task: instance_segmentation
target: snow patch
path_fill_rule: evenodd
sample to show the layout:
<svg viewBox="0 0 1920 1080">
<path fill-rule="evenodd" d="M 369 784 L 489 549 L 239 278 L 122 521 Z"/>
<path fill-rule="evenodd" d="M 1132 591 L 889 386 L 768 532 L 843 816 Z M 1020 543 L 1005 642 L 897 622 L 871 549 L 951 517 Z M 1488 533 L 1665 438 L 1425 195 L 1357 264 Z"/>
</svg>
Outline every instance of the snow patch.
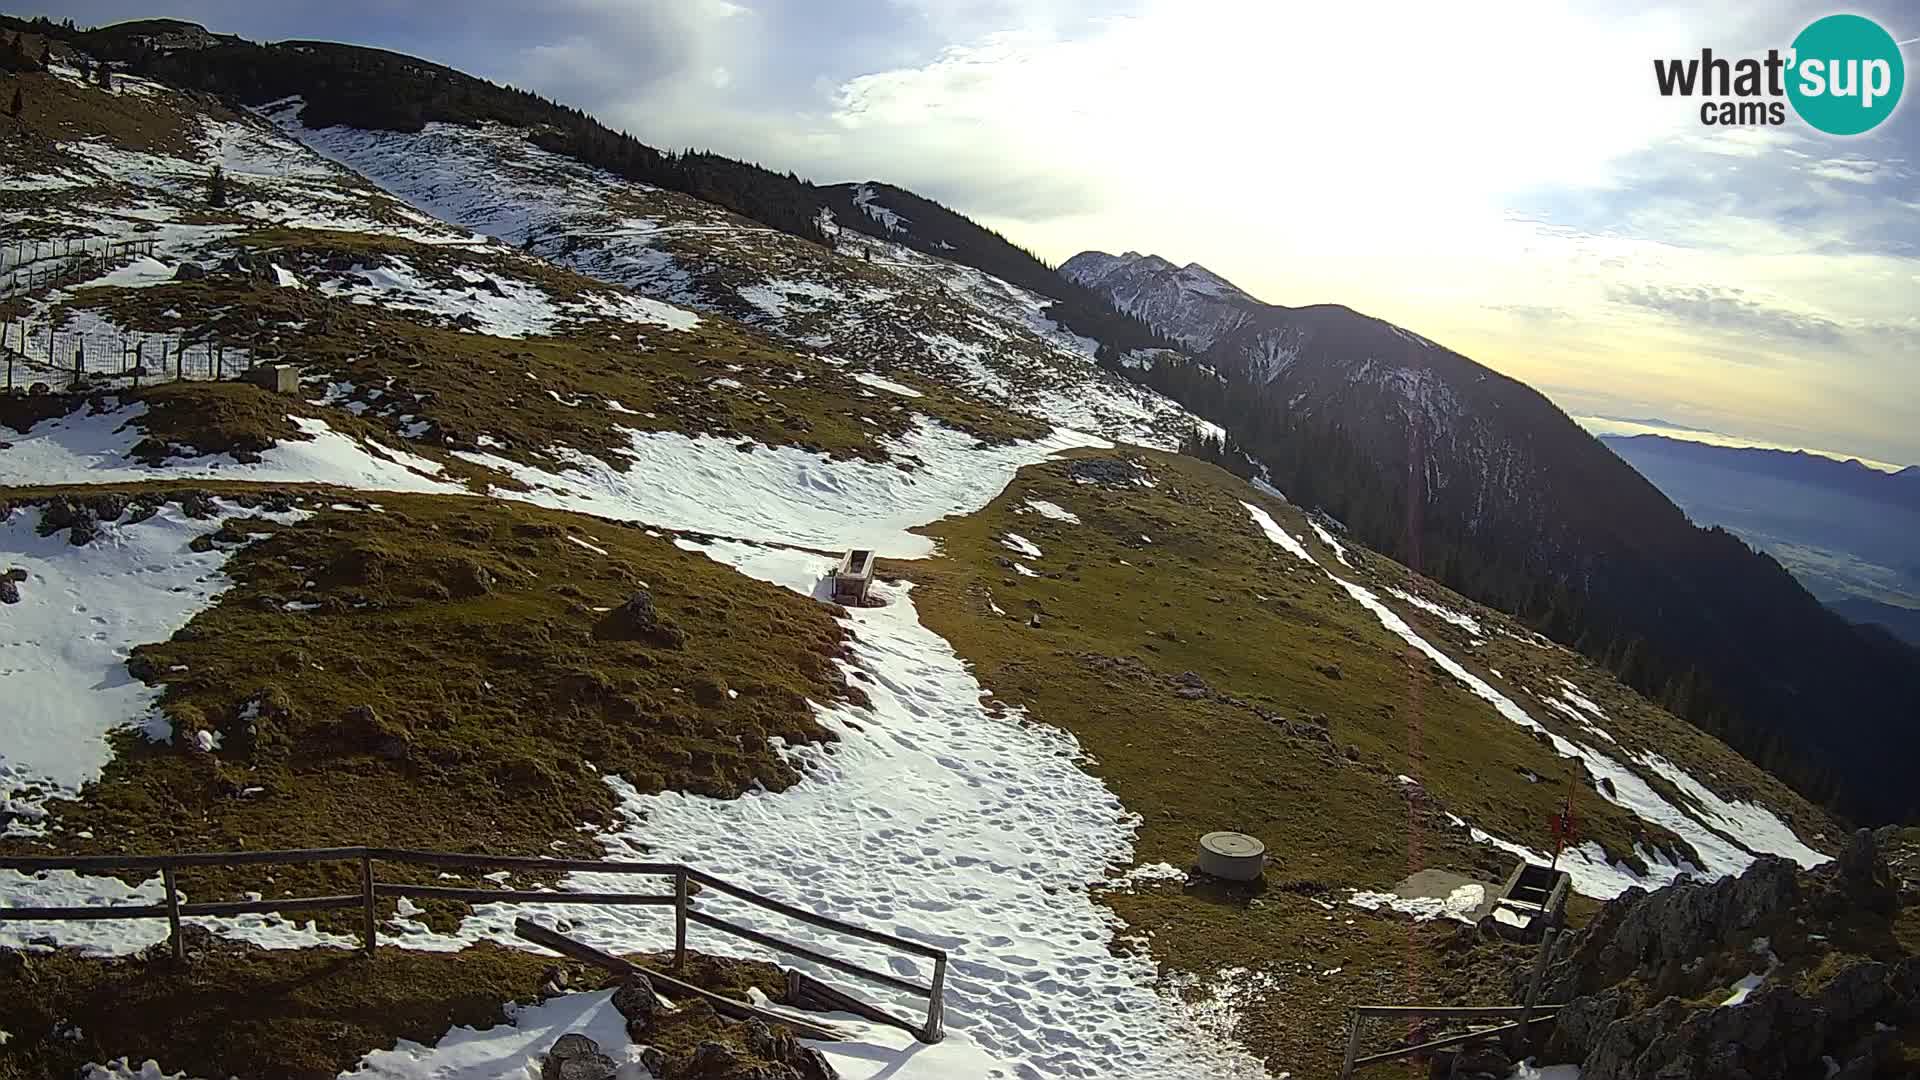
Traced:
<svg viewBox="0 0 1920 1080">
<path fill-rule="evenodd" d="M 1000 541 L 1002 545 L 1012 550 L 1033 558 L 1039 558 L 1044 555 L 1040 548 L 1025 537 L 1016 533 L 1008 532 L 1003 535 Z"/>
<path fill-rule="evenodd" d="M 1081 520 L 1077 515 L 1054 503 L 1047 500 L 1028 498 L 1018 512 L 1022 513 L 1031 512 L 1052 520 L 1056 520 L 1075 525 L 1081 524 Z"/>
<path fill-rule="evenodd" d="M 82 784 L 97 778 L 112 756 L 108 734 L 123 728 L 140 728 L 159 738 L 171 734 L 156 708 L 161 692 L 129 675 L 124 662 L 136 645 L 165 641 L 233 584 L 221 571 L 231 550 L 192 551 L 188 542 L 217 528 L 219 521 L 191 519 L 171 503 L 146 520 L 101 522 L 99 538 L 84 546 L 70 545 L 65 529 L 40 536 L 41 508 L 17 510 L 0 523 L 0 564 L 26 571 L 18 602 L 0 610 L 0 673 L 9 703 L 0 713 L 0 807 L 11 820 L 7 832 L 28 830 L 43 817 L 47 798 L 76 796 Z M 252 512 L 218 501 L 221 519 Z M 271 517 L 290 523 L 308 515 L 295 512 Z"/>
<path fill-rule="evenodd" d="M 981 445 L 968 435 L 923 420 L 906 436 L 882 443 L 894 461 L 839 460 L 793 447 L 740 446 L 738 440 L 667 432 L 630 432 L 631 459 L 623 471 L 582 452 L 555 450 L 565 469 L 554 473 L 492 454 L 463 452 L 460 457 L 501 471 L 530 486 L 527 492 L 496 490 L 493 494 L 551 507 L 731 537 L 819 548 L 869 548 L 886 558 L 921 558 L 935 550 L 933 540 L 907 530 L 987 504 L 1001 492 L 1019 468 L 1045 460 L 1065 448 L 1108 445 L 1104 440 L 1061 429 L 1040 440 L 996 446 Z"/>
<path fill-rule="evenodd" d="M 1390 892 L 1355 891 L 1347 900 L 1352 905 L 1370 910 L 1388 909 L 1412 916 L 1416 922 L 1445 918 L 1472 923 L 1471 914 L 1485 902 L 1485 888 L 1478 884 L 1466 884 L 1455 889 L 1446 897 L 1427 897 L 1405 898 Z"/>
<path fill-rule="evenodd" d="M 907 398 L 919 398 L 924 396 L 921 392 L 907 385 L 867 372 L 858 372 L 851 377 L 857 382 Z"/>
</svg>

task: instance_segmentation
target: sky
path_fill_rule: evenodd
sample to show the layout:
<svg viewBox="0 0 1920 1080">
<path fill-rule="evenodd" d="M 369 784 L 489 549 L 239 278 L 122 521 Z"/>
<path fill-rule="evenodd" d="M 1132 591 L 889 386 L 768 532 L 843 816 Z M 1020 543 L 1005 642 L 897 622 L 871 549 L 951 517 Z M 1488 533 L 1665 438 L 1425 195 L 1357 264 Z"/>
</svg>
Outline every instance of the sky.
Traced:
<svg viewBox="0 0 1920 1080">
<path fill-rule="evenodd" d="M 1872 16 L 1899 39 L 1920 38 L 1920 4 L 1890 0 L 1849 4 L 1725 2 L 1282 3 L 1268 0 L 587 0 L 431 2 L 427 0 L 63 0 L 50 14 L 86 24 L 169 14 L 257 40 L 327 38 L 405 51 L 568 102 L 657 146 L 701 146 L 825 182 L 884 179 L 957 208 L 1056 262 L 1088 248 L 1200 262 L 1266 301 L 1292 306 L 1333 301 L 1402 325 L 1533 385 L 1573 415 L 1625 417 L 1908 465 L 1920 456 L 1920 106 L 1910 100 L 1869 135 L 1838 139 L 1801 124 L 1723 129 L 1701 125 L 1697 102 L 1658 95 L 1651 61 L 1713 50 L 1737 58 L 1785 47 L 1811 19 L 1841 9 Z"/>
</svg>

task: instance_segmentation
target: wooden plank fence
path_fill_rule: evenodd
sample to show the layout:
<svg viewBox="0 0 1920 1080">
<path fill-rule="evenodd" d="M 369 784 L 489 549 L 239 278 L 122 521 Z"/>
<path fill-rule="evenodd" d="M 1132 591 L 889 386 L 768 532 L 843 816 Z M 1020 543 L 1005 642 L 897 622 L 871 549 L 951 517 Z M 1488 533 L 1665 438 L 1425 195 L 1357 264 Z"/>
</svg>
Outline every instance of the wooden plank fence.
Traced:
<svg viewBox="0 0 1920 1080">
<path fill-rule="evenodd" d="M 11 906 L 0 897 L 0 923 L 26 921 L 91 921 L 166 918 L 174 961 L 185 963 L 182 918 L 300 911 L 363 910 L 362 950 L 373 957 L 379 934 L 378 899 L 402 897 L 456 900 L 474 904 L 525 903 L 672 907 L 675 919 L 674 969 L 684 967 L 689 923 L 696 923 L 929 1001 L 924 1020 L 917 1022 L 889 1015 L 889 1021 L 930 1044 L 944 1037 L 944 996 L 948 957 L 944 950 L 796 907 L 682 864 L 538 858 L 367 847 L 117 856 L 0 856 L 0 869 L 31 873 L 54 871 L 81 873 L 121 870 L 158 870 L 162 877 L 162 904 L 102 904 L 51 907 Z M 358 863 L 361 888 L 354 894 L 185 904 L 178 889 L 178 871 L 194 867 L 309 864 Z M 695 909 L 691 884 L 727 895 L 783 917 L 932 961 L 931 982 L 923 984 L 758 932 Z M 612 874 L 672 879 L 672 890 L 653 893 L 537 891 L 436 886 L 376 880 L 375 863 L 452 868 Z"/>
</svg>

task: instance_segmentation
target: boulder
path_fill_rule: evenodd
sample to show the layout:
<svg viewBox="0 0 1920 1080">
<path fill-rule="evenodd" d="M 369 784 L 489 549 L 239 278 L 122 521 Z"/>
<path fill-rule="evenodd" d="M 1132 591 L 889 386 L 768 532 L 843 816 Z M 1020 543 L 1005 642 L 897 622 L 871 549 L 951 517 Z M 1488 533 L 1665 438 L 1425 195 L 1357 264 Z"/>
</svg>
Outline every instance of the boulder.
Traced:
<svg viewBox="0 0 1920 1080">
<path fill-rule="evenodd" d="M 590 1037 L 577 1033 L 567 1033 L 556 1040 L 542 1064 L 541 1080 L 612 1080 L 618 1072 L 618 1064 L 601 1052 L 600 1047 Z"/>
<path fill-rule="evenodd" d="M 1826 1014 L 1788 987 L 1760 989 L 1739 1007 L 1700 1009 L 1673 998 L 1607 1026 L 1581 1066 L 1583 1080 L 1632 1080 L 1643 1077 L 1742 1077 L 1748 1080 L 1783 1080 L 1804 1075 L 1825 1075 L 1820 1065 L 1829 1026 Z"/>
<path fill-rule="evenodd" d="M 1836 860 L 1838 883 L 1850 904 L 1880 914 L 1891 914 L 1899 905 L 1899 883 L 1880 857 L 1875 834 L 1868 829 L 1859 829 L 1851 836 Z"/>
<path fill-rule="evenodd" d="M 409 756 L 411 749 L 411 732 L 403 725 L 382 717 L 371 705 L 363 704 L 347 710 L 339 727 L 341 739 L 349 748 L 373 754 L 388 760 L 402 760 Z"/>
<path fill-rule="evenodd" d="M 594 637 L 604 640 L 638 640 L 673 649 L 684 647 L 686 635 L 673 621 L 659 614 L 656 610 L 650 592 L 643 588 L 633 593 L 626 601 L 606 613 L 594 627 Z"/>
<path fill-rule="evenodd" d="M 758 1018 L 749 1020 L 744 1024 L 743 1043 L 749 1052 L 767 1061 L 788 1067 L 801 1080 L 838 1080 L 837 1074 L 823 1054 L 818 1050 L 804 1045 L 786 1032 L 775 1032 Z"/>
<path fill-rule="evenodd" d="M 1652 893 L 1634 887 L 1608 903 L 1586 927 L 1557 938 L 1544 985 L 1546 1000 L 1569 1000 L 1636 975 L 1660 992 L 1696 992 L 1703 988 L 1687 985 L 1690 968 L 1696 958 L 1719 950 L 1736 935 L 1754 933 L 1789 912 L 1802 896 L 1792 861 L 1763 855 L 1741 875 L 1707 883 L 1681 882 Z M 1516 994 L 1524 991 L 1525 972 L 1516 973 Z"/>
<path fill-rule="evenodd" d="M 182 511 L 187 517 L 197 520 L 202 520 L 217 516 L 218 508 L 210 497 L 202 492 L 187 492 L 180 495 L 179 502 Z"/>
<path fill-rule="evenodd" d="M 1737 1004 L 1727 1001 L 1728 972 L 1745 970 L 1766 947 L 1759 939 L 1794 940 L 1811 919 L 1871 920 L 1871 904 L 1897 903 L 1871 833 L 1856 833 L 1839 861 L 1804 872 L 1785 860 L 1763 856 L 1741 875 L 1708 883 L 1682 882 L 1651 893 L 1635 888 L 1608 903 L 1586 927 L 1560 936 L 1550 961 L 1546 1000 L 1568 1000 L 1556 1017 L 1547 1058 L 1579 1063 L 1584 1080 L 1713 1077 L 1771 1080 L 1837 1075 L 1870 1076 L 1884 1066 L 1888 1032 L 1920 1019 L 1920 957 L 1890 962 L 1834 957 L 1816 992 L 1784 978 L 1769 978 Z"/>
<path fill-rule="evenodd" d="M 173 276 L 173 280 L 186 282 L 204 279 L 207 275 L 207 271 L 197 264 L 190 262 L 183 262 L 177 268 Z"/>
<path fill-rule="evenodd" d="M 653 1033 L 659 1011 L 658 998 L 650 980 L 644 974 L 634 973 L 615 992 L 612 999 L 613 1007 L 625 1018 L 629 1038 L 636 1043 L 648 1043 Z"/>
<path fill-rule="evenodd" d="M 75 521 L 69 529 L 68 538 L 69 543 L 74 546 L 85 546 L 100 537 L 100 527 L 98 521 L 90 516 L 86 516 Z"/>
<path fill-rule="evenodd" d="M 678 1077 L 727 1077 L 738 1071 L 740 1066 L 739 1057 L 735 1050 L 721 1043 L 708 1040 L 698 1044 L 682 1069 L 675 1072 Z"/>
</svg>

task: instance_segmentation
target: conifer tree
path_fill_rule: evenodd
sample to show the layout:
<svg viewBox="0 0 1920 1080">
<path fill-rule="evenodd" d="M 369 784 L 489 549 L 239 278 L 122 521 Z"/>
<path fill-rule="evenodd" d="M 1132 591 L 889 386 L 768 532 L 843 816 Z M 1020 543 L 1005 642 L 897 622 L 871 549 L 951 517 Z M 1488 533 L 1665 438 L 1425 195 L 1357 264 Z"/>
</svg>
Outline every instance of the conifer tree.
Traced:
<svg viewBox="0 0 1920 1080">
<path fill-rule="evenodd" d="M 210 204 L 215 207 L 225 207 L 227 197 L 227 186 L 223 166 L 216 164 L 211 175 L 209 192 Z"/>
<path fill-rule="evenodd" d="M 10 109 L 10 113 L 13 117 L 18 118 L 22 116 L 24 107 L 22 90 L 18 87 L 16 87 L 13 94 Z"/>
</svg>

